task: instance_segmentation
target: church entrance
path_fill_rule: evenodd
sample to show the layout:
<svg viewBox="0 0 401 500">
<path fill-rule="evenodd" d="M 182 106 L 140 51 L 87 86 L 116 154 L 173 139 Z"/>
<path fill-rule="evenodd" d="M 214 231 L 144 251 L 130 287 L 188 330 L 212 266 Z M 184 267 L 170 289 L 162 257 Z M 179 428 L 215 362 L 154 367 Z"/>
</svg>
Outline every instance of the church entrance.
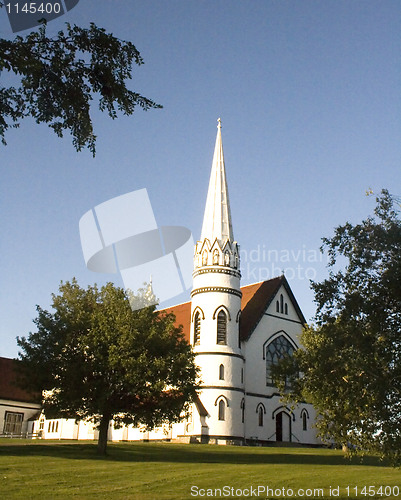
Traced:
<svg viewBox="0 0 401 500">
<path fill-rule="evenodd" d="M 291 421 L 290 416 L 286 413 L 282 411 L 276 415 L 276 442 L 291 442 Z"/>
</svg>

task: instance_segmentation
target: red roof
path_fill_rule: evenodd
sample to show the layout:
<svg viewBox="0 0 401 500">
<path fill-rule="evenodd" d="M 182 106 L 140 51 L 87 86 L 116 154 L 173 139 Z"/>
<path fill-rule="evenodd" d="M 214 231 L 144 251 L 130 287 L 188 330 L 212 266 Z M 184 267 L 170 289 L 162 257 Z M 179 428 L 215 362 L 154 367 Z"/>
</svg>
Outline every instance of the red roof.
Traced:
<svg viewBox="0 0 401 500">
<path fill-rule="evenodd" d="M 184 303 L 164 309 L 165 312 L 174 314 L 176 319 L 175 324 L 177 326 L 182 325 L 184 335 L 187 342 L 190 342 L 190 328 L 191 316 L 190 318 L 191 310 L 191 301 Z"/>
<path fill-rule="evenodd" d="M 285 277 L 281 276 L 269 280 L 241 287 L 242 296 L 241 305 L 242 314 L 241 312 L 240 335 L 242 340 L 247 340 L 254 330 L 262 317 L 264 313 L 276 294 L 281 285 L 284 286 L 295 308 L 302 323 L 306 323 L 305 319 L 293 294 Z M 191 301 L 165 309 L 166 312 L 175 314 L 176 320 L 176 326 L 181 325 L 186 339 L 190 343 Z"/>
<path fill-rule="evenodd" d="M 34 394 L 18 387 L 18 365 L 16 360 L 8 358 L 0 357 L 0 399 L 24 402 L 40 402 L 40 395 Z"/>
</svg>

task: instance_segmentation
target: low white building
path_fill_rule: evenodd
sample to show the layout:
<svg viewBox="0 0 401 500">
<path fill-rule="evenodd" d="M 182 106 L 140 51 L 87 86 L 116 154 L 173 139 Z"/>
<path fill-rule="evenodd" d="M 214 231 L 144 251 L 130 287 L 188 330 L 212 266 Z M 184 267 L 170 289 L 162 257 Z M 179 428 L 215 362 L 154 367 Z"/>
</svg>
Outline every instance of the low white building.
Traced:
<svg viewBox="0 0 401 500">
<path fill-rule="evenodd" d="M 313 425 L 315 414 L 312 405 L 302 404 L 292 410 L 281 403 L 279 394 L 271 378 L 271 368 L 281 357 L 292 354 L 299 346 L 299 339 L 305 319 L 285 277 L 281 276 L 263 282 L 241 287 L 240 258 L 239 247 L 234 238 L 227 185 L 221 133 L 221 126 L 219 122 L 201 237 L 195 246 L 192 300 L 168 309 L 176 315 L 176 323 L 182 325 L 184 332 L 196 355 L 196 361 L 201 370 L 202 385 L 198 400 L 192 407 L 188 420 L 170 427 L 146 432 L 132 426 L 114 430 L 111 422 L 109 438 L 115 440 L 177 439 L 209 443 L 257 443 L 288 442 L 314 445 L 319 443 Z M 98 436 L 90 424 L 65 420 L 45 421 L 43 416 L 35 423 L 34 432 L 40 432 L 43 438 L 93 439 Z"/>
<path fill-rule="evenodd" d="M 8 358 L 0 357 L 0 437 L 20 437 L 31 436 L 33 422 L 32 419 L 36 419 L 41 410 L 40 395 L 30 393 L 23 389 L 19 388 L 17 381 L 18 373 L 18 366 L 16 361 Z"/>
</svg>

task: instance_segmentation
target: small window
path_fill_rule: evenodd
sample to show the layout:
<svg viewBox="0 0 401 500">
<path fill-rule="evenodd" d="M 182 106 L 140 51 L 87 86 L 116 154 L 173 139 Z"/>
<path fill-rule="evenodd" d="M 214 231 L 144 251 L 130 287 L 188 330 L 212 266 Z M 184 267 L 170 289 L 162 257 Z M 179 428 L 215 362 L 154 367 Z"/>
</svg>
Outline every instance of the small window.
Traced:
<svg viewBox="0 0 401 500">
<path fill-rule="evenodd" d="M 50 434 L 51 430 L 52 422 L 50 421 L 49 420 L 48 427 L 48 431 Z"/>
<path fill-rule="evenodd" d="M 219 369 L 219 380 L 224 380 L 224 365 L 222 364 L 220 364 Z"/>
<path fill-rule="evenodd" d="M 276 302 L 276 312 L 279 312 L 280 311 L 280 307 L 278 299 Z"/>
<path fill-rule="evenodd" d="M 280 313 L 284 313 L 284 299 L 282 294 L 280 294 Z"/>
<path fill-rule="evenodd" d="M 241 313 L 238 318 L 238 347 L 241 348 Z"/>
<path fill-rule="evenodd" d="M 225 420 L 225 403 L 223 399 L 222 398 L 219 402 L 218 407 L 218 420 L 223 421 Z"/>
<path fill-rule="evenodd" d="M 245 403 L 244 398 L 241 402 L 241 419 L 242 423 L 244 423 L 245 417 Z"/>
<path fill-rule="evenodd" d="M 285 303 L 285 307 L 284 311 L 285 315 L 288 315 L 288 305 L 289 304 Z"/>
<path fill-rule="evenodd" d="M 260 406 L 258 412 L 258 423 L 259 427 L 263 427 L 263 408 L 264 407 Z"/>
<path fill-rule="evenodd" d="M 200 343 L 200 335 L 201 323 L 200 314 L 198 310 L 195 314 L 194 323 L 194 345 L 199 345 Z"/>
<path fill-rule="evenodd" d="M 241 368 L 241 383 L 244 383 L 244 370 L 245 369 Z"/>
<path fill-rule="evenodd" d="M 203 266 L 207 265 L 208 258 L 208 254 L 207 250 L 204 250 L 202 254 L 202 264 Z"/>
<path fill-rule="evenodd" d="M 307 415 L 305 411 L 304 411 L 302 416 L 303 430 L 303 431 L 307 431 Z"/>
<path fill-rule="evenodd" d="M 222 310 L 218 313 L 217 320 L 217 344 L 222 345 L 226 345 L 227 341 L 227 317 L 226 313 Z"/>
</svg>

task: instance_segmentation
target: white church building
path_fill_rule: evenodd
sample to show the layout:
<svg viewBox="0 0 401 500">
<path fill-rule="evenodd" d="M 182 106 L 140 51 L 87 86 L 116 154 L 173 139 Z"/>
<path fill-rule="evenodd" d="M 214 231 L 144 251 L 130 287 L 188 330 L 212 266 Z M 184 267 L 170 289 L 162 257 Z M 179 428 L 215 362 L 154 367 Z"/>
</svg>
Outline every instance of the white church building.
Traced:
<svg viewBox="0 0 401 500">
<path fill-rule="evenodd" d="M 181 324 L 187 340 L 192 345 L 201 374 L 202 385 L 196 402 L 192 406 L 188 417 L 180 423 L 149 432 L 132 426 L 116 429 L 110 424 L 109 439 L 114 440 L 142 440 L 163 439 L 205 443 L 230 444 L 265 444 L 280 442 L 315 445 L 320 443 L 313 427 L 315 412 L 310 404 L 301 404 L 294 409 L 284 405 L 271 377 L 271 368 L 283 355 L 291 355 L 299 346 L 299 339 L 305 319 L 285 277 L 281 276 L 265 281 L 241 287 L 240 256 L 238 243 L 234 239 L 222 145 L 221 124 L 219 120 L 211 173 L 201 236 L 195 247 L 194 258 L 193 287 L 190 301 L 167 309 L 175 314 L 177 324 Z M 43 414 L 32 423 L 31 432 L 43 438 L 62 439 L 97 439 L 97 432 L 90 423 L 59 419 L 47 420 Z"/>
</svg>

